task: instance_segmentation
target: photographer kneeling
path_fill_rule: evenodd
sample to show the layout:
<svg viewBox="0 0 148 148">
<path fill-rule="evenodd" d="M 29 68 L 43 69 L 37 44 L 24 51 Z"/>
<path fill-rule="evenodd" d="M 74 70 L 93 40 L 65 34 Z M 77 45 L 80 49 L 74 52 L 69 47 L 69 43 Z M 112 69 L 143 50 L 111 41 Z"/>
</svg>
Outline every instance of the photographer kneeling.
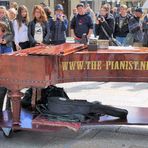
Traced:
<svg viewBox="0 0 148 148">
<path fill-rule="evenodd" d="M 110 14 L 110 9 L 108 5 L 104 5 L 101 7 L 100 14 L 101 15 L 97 16 L 95 28 L 96 36 L 99 36 L 99 39 L 103 39 L 108 40 L 110 36 L 110 38 L 112 38 L 115 26 L 115 22 L 114 18 L 112 14 Z"/>
</svg>

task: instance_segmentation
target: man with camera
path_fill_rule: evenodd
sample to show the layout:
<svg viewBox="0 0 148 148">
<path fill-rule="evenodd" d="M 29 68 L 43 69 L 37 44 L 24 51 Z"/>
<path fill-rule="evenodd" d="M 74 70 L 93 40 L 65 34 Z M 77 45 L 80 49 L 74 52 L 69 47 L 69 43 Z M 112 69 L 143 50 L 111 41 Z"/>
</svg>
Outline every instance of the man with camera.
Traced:
<svg viewBox="0 0 148 148">
<path fill-rule="evenodd" d="M 114 18 L 112 14 L 110 14 L 110 9 L 108 5 L 104 5 L 101 7 L 100 14 L 101 15 L 97 16 L 95 28 L 96 36 L 99 36 L 99 39 L 103 39 L 108 40 L 110 38 L 112 38 L 114 30 L 115 24 Z"/>
</svg>

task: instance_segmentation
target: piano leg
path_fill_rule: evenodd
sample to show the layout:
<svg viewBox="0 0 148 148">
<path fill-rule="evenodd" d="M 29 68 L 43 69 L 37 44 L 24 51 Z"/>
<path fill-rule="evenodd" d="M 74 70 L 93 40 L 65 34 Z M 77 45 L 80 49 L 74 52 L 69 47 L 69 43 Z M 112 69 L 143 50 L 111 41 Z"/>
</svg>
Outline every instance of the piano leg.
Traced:
<svg viewBox="0 0 148 148">
<path fill-rule="evenodd" d="M 20 123 L 20 119 L 21 105 L 21 97 L 24 95 L 18 90 L 13 90 L 9 92 L 9 95 L 11 99 L 12 103 L 12 111 L 13 125 L 19 125 Z"/>
</svg>

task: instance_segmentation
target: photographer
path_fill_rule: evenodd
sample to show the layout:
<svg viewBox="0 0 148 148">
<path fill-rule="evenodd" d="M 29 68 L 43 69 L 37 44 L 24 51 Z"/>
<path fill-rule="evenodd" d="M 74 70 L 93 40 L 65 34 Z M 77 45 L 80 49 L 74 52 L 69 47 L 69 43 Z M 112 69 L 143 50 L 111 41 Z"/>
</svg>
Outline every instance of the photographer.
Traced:
<svg viewBox="0 0 148 148">
<path fill-rule="evenodd" d="M 59 5 L 56 5 L 55 10 L 55 14 L 54 19 L 50 19 L 49 22 L 49 26 L 51 33 L 51 43 L 55 45 L 61 44 L 66 42 L 66 32 L 68 28 L 68 22 L 67 18 L 64 14 L 64 9 L 62 5 L 61 4 L 57 4 Z"/>
<path fill-rule="evenodd" d="M 103 5 L 101 9 L 100 14 L 101 15 L 97 16 L 95 28 L 96 36 L 99 36 L 99 39 L 104 39 L 108 40 L 110 36 L 111 38 L 113 35 L 115 24 L 115 22 L 112 14 L 110 14 L 110 9 L 108 5 Z M 106 35 L 107 32 L 108 36 Z M 105 32 L 106 30 L 106 33 Z"/>
</svg>

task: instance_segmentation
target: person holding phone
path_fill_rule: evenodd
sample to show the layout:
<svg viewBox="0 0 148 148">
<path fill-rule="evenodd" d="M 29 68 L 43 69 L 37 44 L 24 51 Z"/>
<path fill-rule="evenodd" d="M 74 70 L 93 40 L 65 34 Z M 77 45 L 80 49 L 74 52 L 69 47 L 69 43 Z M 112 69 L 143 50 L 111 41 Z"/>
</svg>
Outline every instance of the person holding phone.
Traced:
<svg viewBox="0 0 148 148">
<path fill-rule="evenodd" d="M 55 10 L 55 14 L 54 19 L 50 19 L 49 22 L 49 27 L 51 31 L 51 43 L 55 45 L 61 44 L 66 42 L 66 32 L 68 28 L 68 22 L 67 18 L 64 13 L 64 9 L 62 5 L 61 4 L 57 4 L 59 5 L 56 5 Z"/>
<path fill-rule="evenodd" d="M 110 39 L 108 38 L 112 38 L 115 26 L 115 22 L 114 18 L 112 14 L 110 14 L 110 9 L 109 5 L 106 4 L 102 6 L 100 11 L 100 15 L 96 17 L 96 23 L 95 28 L 96 36 L 99 36 L 99 39 L 108 40 Z M 105 34 L 107 33 L 108 35 Z"/>
</svg>

